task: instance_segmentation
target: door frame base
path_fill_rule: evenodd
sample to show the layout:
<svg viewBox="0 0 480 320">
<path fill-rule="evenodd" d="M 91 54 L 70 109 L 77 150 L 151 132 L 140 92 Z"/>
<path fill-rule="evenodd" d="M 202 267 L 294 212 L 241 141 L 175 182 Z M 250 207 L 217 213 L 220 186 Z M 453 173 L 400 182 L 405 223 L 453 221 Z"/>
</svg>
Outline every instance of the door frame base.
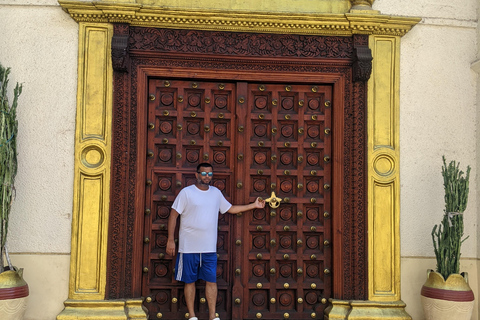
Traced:
<svg viewBox="0 0 480 320">
<path fill-rule="evenodd" d="M 103 300 L 85 300 L 87 301 L 69 299 L 64 302 L 65 308 L 56 318 L 58 320 L 97 320 L 101 319 L 116 320 L 148 320 L 146 309 L 142 305 L 144 299 L 137 299 Z"/>
<path fill-rule="evenodd" d="M 411 316 L 405 311 L 406 304 L 401 300 L 390 302 L 366 301 L 353 300 L 351 301 L 330 299 L 331 305 L 325 310 L 325 320 L 370 320 L 381 319 L 404 320 L 412 320 Z"/>
</svg>

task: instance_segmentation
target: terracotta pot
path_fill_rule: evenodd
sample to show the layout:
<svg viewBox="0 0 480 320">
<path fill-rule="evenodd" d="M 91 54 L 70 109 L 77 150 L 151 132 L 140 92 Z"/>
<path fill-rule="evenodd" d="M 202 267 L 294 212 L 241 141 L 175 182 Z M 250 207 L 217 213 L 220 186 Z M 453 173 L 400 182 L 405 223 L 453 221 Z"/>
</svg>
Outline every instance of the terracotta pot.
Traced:
<svg viewBox="0 0 480 320">
<path fill-rule="evenodd" d="M 23 268 L 18 270 L 11 270 L 0 273 L 0 319 L 5 320 L 18 320 L 23 319 L 27 305 L 27 298 L 29 294 L 29 289 L 27 284 L 23 278 Z"/>
<path fill-rule="evenodd" d="M 427 276 L 427 281 L 423 286 L 421 292 L 421 298 L 426 320 L 441 320 L 445 319 L 466 320 L 471 320 L 474 304 L 474 295 L 468 284 L 468 277 L 466 273 L 458 274 L 452 274 L 445 280 L 441 274 L 428 269 Z"/>
</svg>

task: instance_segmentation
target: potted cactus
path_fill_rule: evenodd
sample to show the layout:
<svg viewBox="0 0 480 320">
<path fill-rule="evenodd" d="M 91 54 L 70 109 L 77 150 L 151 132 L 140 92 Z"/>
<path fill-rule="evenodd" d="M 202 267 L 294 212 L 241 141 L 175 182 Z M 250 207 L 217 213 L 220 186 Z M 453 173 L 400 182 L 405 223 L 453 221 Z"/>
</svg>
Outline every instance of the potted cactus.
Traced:
<svg viewBox="0 0 480 320">
<path fill-rule="evenodd" d="M 16 117 L 16 112 L 18 99 L 22 91 L 22 86 L 17 83 L 14 89 L 12 103 L 9 103 L 8 94 L 8 77 L 10 73 L 10 68 L 4 68 L 0 63 L 0 319 L 5 320 L 22 319 L 26 309 L 26 302 L 29 292 L 28 286 L 23 277 L 23 269 L 18 269 L 11 264 L 7 249 L 7 237 L 9 218 L 12 204 L 15 194 L 14 182 L 17 171 L 17 156 L 16 143 L 18 128 L 18 123 Z"/>
<path fill-rule="evenodd" d="M 474 295 L 468 284 L 468 275 L 460 272 L 461 245 L 468 237 L 464 237 L 464 219 L 463 214 L 467 206 L 469 189 L 470 166 L 467 166 L 466 174 L 460 170 L 460 164 L 452 160 L 448 165 L 444 156 L 443 159 L 442 175 L 443 175 L 445 195 L 445 209 L 441 224 L 434 226 L 431 234 L 436 258 L 436 272 L 428 269 L 426 282 L 422 288 L 421 293 L 424 312 L 427 320 L 440 320 L 444 319 L 471 320 L 474 304 Z"/>
</svg>

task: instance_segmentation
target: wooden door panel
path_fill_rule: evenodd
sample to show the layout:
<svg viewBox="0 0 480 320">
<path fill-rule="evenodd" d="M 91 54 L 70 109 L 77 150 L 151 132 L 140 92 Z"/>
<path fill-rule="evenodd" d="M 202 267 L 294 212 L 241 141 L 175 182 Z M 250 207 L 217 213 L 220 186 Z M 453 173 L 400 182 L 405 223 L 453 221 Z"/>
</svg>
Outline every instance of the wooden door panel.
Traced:
<svg viewBox="0 0 480 320">
<path fill-rule="evenodd" d="M 248 123 L 246 129 L 248 133 L 245 165 L 248 169 L 245 183 L 247 187 L 248 201 L 253 201 L 257 195 L 267 199 L 273 192 L 282 199 L 278 208 L 257 209 L 252 214 L 244 216 L 241 238 L 248 243 L 244 246 L 242 268 L 245 272 L 242 278 L 243 292 L 242 319 L 281 319 L 285 318 L 300 319 L 322 318 L 326 300 L 330 297 L 332 288 L 331 269 L 331 249 L 328 241 L 331 235 L 329 222 L 323 218 L 331 209 L 330 183 L 331 179 L 331 165 L 327 156 L 332 152 L 330 103 L 333 89 L 329 86 L 269 84 L 248 84 Z"/>
<path fill-rule="evenodd" d="M 168 232 L 166 228 L 172 204 L 179 191 L 184 187 L 195 183 L 195 167 L 202 162 L 211 162 L 215 168 L 215 175 L 212 184 L 221 190 L 229 201 L 233 202 L 234 196 L 232 185 L 234 168 L 234 127 L 231 123 L 235 113 L 234 108 L 235 85 L 230 83 L 222 83 L 150 79 L 149 88 L 146 177 L 147 181 L 146 196 L 147 216 L 144 227 L 144 274 L 142 282 L 142 294 L 147 297 L 145 304 L 149 310 L 150 318 L 183 319 L 187 312 L 183 289 L 183 284 L 174 280 L 175 257 L 165 255 Z M 217 310 L 225 319 L 231 304 L 231 232 L 231 218 L 227 215 L 220 215 L 217 248 L 218 261 L 217 274 L 218 293 Z M 203 283 L 198 284 L 196 298 L 196 306 L 199 316 L 206 317 L 208 314 Z"/>
</svg>

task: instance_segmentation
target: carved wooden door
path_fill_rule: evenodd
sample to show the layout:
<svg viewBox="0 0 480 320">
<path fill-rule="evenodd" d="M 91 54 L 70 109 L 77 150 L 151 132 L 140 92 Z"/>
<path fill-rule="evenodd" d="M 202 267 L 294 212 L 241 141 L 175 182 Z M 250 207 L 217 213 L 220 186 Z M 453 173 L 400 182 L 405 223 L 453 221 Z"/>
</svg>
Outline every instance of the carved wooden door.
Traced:
<svg viewBox="0 0 480 320">
<path fill-rule="evenodd" d="M 330 244 L 330 219 L 324 219 L 330 215 L 330 189 L 331 173 L 330 156 L 332 147 L 331 130 L 331 87 L 311 85 L 260 84 L 242 84 L 238 86 L 239 95 L 247 94 L 246 106 L 237 111 L 240 127 L 245 126 L 244 143 L 239 146 L 239 152 L 244 154 L 240 163 L 245 173 L 238 178 L 246 187 L 245 193 L 250 203 L 258 196 L 271 200 L 266 207 L 244 215 L 236 221 L 237 253 L 235 263 L 239 268 L 235 277 L 234 300 L 234 319 L 322 319 L 325 305 L 331 293 L 332 283 L 330 274 L 332 250 Z M 272 201 L 273 192 L 278 200 Z"/>
<path fill-rule="evenodd" d="M 322 319 L 326 300 L 330 297 L 332 285 L 329 269 L 331 265 L 330 227 L 328 216 L 330 212 L 330 184 L 332 172 L 329 157 L 331 153 L 331 87 L 318 85 L 277 84 L 153 79 L 149 81 L 149 94 L 146 174 L 147 178 L 146 198 L 147 214 L 144 229 L 144 271 L 142 290 L 150 319 L 184 319 L 187 311 L 183 293 L 183 284 L 174 280 L 175 257 L 166 256 L 167 223 L 171 206 L 180 189 L 195 182 L 194 171 L 199 162 L 211 162 L 214 168 L 213 184 L 222 191 L 231 203 L 240 204 L 252 202 L 257 197 L 268 199 L 275 193 L 280 202 L 271 201 L 265 208 L 233 216 L 227 214 L 219 216 L 217 252 L 218 257 L 217 278 L 218 289 L 217 310 L 221 319 Z M 208 317 L 204 286 L 198 283 L 195 306 L 199 317 Z"/>
<path fill-rule="evenodd" d="M 220 189 L 229 201 L 235 202 L 233 183 L 235 147 L 234 122 L 235 114 L 235 85 L 231 83 L 217 83 L 171 80 L 149 80 L 149 95 L 147 147 L 147 184 L 151 185 L 146 190 L 146 205 L 151 214 L 145 221 L 145 242 L 149 242 L 144 247 L 144 272 L 142 293 L 146 297 L 146 303 L 151 319 L 184 319 L 187 311 L 183 293 L 183 284 L 174 280 L 175 257 L 166 256 L 165 252 L 168 232 L 166 228 L 171 206 L 178 192 L 184 187 L 195 183 L 196 166 L 202 162 L 211 162 L 215 169 L 213 185 Z M 217 273 L 218 295 L 217 312 L 226 317 L 231 305 L 231 246 L 232 217 L 227 214 L 220 216 L 217 247 L 218 261 Z M 197 307 L 199 316 L 208 316 L 204 290 L 204 286 L 201 284 L 197 286 Z"/>
</svg>

